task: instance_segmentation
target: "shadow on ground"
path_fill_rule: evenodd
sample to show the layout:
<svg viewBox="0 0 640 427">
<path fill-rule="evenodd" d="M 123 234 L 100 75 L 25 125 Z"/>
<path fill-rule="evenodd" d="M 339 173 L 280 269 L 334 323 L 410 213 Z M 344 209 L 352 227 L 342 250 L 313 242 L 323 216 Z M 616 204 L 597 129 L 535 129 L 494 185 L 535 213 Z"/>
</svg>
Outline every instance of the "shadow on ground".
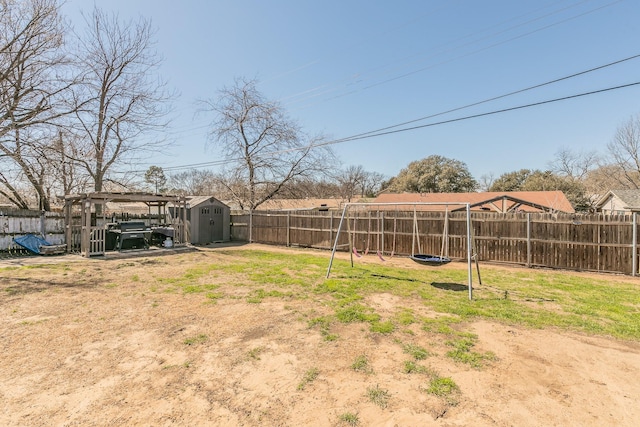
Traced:
<svg viewBox="0 0 640 427">
<path fill-rule="evenodd" d="M 82 280 L 75 279 L 68 281 L 62 281 L 47 279 L 21 278 L 8 278 L 6 285 L 0 288 L 1 293 L 0 297 L 5 296 L 10 296 L 42 292 L 47 290 L 64 288 L 77 289 L 92 289 L 105 284 L 103 281 L 95 278 Z"/>
</svg>

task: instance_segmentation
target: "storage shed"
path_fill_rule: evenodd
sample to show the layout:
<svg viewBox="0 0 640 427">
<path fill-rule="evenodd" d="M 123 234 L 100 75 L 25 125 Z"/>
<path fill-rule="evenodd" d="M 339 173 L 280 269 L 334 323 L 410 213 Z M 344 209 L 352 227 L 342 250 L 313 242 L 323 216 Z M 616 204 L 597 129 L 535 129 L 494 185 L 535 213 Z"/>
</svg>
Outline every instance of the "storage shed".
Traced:
<svg viewBox="0 0 640 427">
<path fill-rule="evenodd" d="M 200 245 L 218 242 L 225 242 L 230 240 L 230 207 L 215 198 L 211 196 L 193 196 L 187 198 L 187 220 L 189 224 L 191 243 Z"/>
</svg>

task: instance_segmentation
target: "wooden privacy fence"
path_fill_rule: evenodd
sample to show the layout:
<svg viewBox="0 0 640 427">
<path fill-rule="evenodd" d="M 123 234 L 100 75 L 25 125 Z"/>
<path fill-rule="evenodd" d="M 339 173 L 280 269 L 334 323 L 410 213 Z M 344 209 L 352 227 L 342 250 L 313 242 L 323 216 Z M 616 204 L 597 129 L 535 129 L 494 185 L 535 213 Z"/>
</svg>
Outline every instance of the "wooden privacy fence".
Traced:
<svg viewBox="0 0 640 427">
<path fill-rule="evenodd" d="M 65 242 L 64 229 L 64 215 L 56 212 L 45 212 L 34 210 L 21 210 L 9 208 L 0 208 L 0 255 L 11 254 L 21 255 L 29 252 L 15 243 L 12 238 L 32 234 L 44 237 L 49 243 L 56 244 L 61 244 Z"/>
<path fill-rule="evenodd" d="M 638 271 L 638 231 L 636 215 L 617 216 L 517 213 L 495 213 L 471 212 L 471 218 L 475 247 L 480 261 L 515 264 L 531 267 L 543 267 L 602 272 L 610 272 L 636 275 Z M 406 256 L 417 250 L 419 241 L 422 252 L 438 255 L 442 252 L 453 259 L 466 259 L 466 212 L 416 212 L 395 210 L 350 212 L 347 218 L 354 246 L 360 252 L 380 252 L 385 256 L 399 255 Z M 275 212 L 255 211 L 250 214 L 232 214 L 232 239 L 277 245 L 331 249 L 337 234 L 341 213 L 335 211 L 323 212 L 313 211 Z M 343 224 L 338 243 L 339 250 L 347 250 L 348 244 L 347 225 Z M 414 233 L 414 221 L 417 225 L 417 233 Z"/>
<path fill-rule="evenodd" d="M 65 220 L 65 214 L 58 212 L 45 212 L 33 210 L 23 210 L 7 208 L 0 208 L 0 257 L 7 256 L 19 256 L 31 254 L 28 250 L 19 246 L 14 242 L 12 238 L 32 234 L 43 237 L 46 241 L 54 245 L 67 244 L 67 252 L 80 253 L 83 224 L 80 215 L 73 215 Z M 105 245 L 106 223 L 116 219 L 115 215 L 107 219 L 93 217 L 91 221 L 96 223 L 90 226 L 90 232 L 85 235 L 88 252 L 93 255 L 104 254 L 106 249 Z M 173 241 L 174 245 L 183 244 L 187 241 L 183 237 L 188 230 L 182 222 L 175 222 L 171 224 L 175 231 Z M 160 217 L 152 215 L 145 216 L 137 215 L 128 215 L 117 219 L 128 220 L 134 218 L 141 220 L 147 225 Z"/>
</svg>

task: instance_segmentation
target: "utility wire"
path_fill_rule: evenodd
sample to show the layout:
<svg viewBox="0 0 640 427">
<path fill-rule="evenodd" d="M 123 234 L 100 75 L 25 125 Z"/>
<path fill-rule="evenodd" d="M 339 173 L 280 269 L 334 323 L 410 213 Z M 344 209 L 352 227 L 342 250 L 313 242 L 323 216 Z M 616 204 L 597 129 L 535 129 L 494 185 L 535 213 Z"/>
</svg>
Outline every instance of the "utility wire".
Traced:
<svg viewBox="0 0 640 427">
<path fill-rule="evenodd" d="M 378 133 L 410 124 L 426 120 L 487 103 L 504 98 L 536 89 L 556 83 L 571 79 L 629 61 L 640 58 L 640 54 L 636 54 L 628 57 L 582 71 L 517 90 L 451 109 L 437 113 L 369 131 L 343 138 L 327 142 L 333 144 L 355 140 L 368 135 L 378 134 Z M 203 162 L 164 168 L 165 171 L 179 170 L 209 166 L 214 166 L 225 162 L 220 161 L 220 163 L 214 162 Z M 299 149 L 304 149 L 307 147 L 302 147 Z"/>
<path fill-rule="evenodd" d="M 347 138 L 354 138 L 395 128 L 409 124 L 429 119 L 465 109 L 483 104 L 507 97 L 525 92 L 542 87 L 573 78 L 596 71 L 634 59 L 640 58 L 640 53 L 632 56 L 583 71 L 538 84 L 497 96 L 441 112 L 404 122 L 370 131 L 348 137 Z"/>
<path fill-rule="evenodd" d="M 278 150 L 266 153 L 265 155 L 274 157 L 282 154 L 327 146 L 347 142 L 360 140 L 409 131 L 457 122 L 529 108 L 582 97 L 623 89 L 640 85 L 640 81 L 632 83 L 561 97 L 538 102 L 471 115 L 415 126 L 392 130 L 387 130 L 402 125 L 396 125 L 378 130 L 339 139 L 322 142 L 284 150 Z M 163 168 L 164 170 L 173 171 L 221 165 L 231 162 L 241 160 L 240 159 L 226 159 L 208 162 L 197 163 L 179 166 Z M 142 171 L 133 171 L 136 172 L 144 172 Z"/>
<path fill-rule="evenodd" d="M 347 138 L 337 141 L 329 141 L 325 143 L 317 144 L 314 146 L 321 146 L 335 143 L 352 141 L 391 134 L 451 123 L 476 118 L 533 107 L 556 102 L 577 98 L 606 92 L 635 86 L 640 85 L 640 81 L 636 82 L 578 94 L 567 96 L 539 102 L 487 112 L 438 122 L 390 131 L 376 133 L 362 136 Z"/>
<path fill-rule="evenodd" d="M 546 29 L 551 26 L 555 26 L 611 6 L 625 0 L 615 0 L 606 4 L 579 14 L 534 30 L 477 50 L 437 64 L 432 65 L 381 81 L 372 83 L 367 86 L 340 94 L 337 94 L 326 99 L 324 101 L 340 98 L 349 95 L 381 85 L 425 70 L 431 68 L 478 53 L 485 50 Z M 457 50 L 468 45 L 475 44 L 483 40 L 534 22 L 546 18 L 588 2 L 589 0 L 582 0 L 564 7 L 507 28 L 498 32 L 493 33 L 478 39 L 470 41 L 460 46 L 453 47 L 448 51 Z M 293 104 L 325 94 L 329 94 L 334 91 L 339 89 L 333 89 L 326 84 L 324 84 L 287 97 L 279 101 L 289 104 Z M 194 126 L 182 126 L 185 130 L 173 129 L 165 134 L 171 136 L 200 135 L 200 131 L 205 129 L 210 125 L 205 124 Z M 434 117 L 486 102 L 511 95 L 507 94 L 498 97 L 454 109 L 416 120 L 416 121 Z M 544 8 L 513 18 L 480 31 L 479 33 L 485 32 L 489 30 L 530 15 L 546 8 L 546 5 Z M 473 33 L 447 44 L 453 44 L 458 41 L 462 41 L 471 38 L 477 34 Z M 385 69 L 387 65 L 363 72 L 356 73 L 356 75 L 364 75 L 378 69 Z M 317 59 L 310 64 L 305 65 L 299 68 L 304 68 L 321 60 Z M 304 105 L 299 108 L 305 108 L 313 104 L 313 102 Z M 523 92 L 529 89 L 522 89 L 524 90 L 513 92 L 512 94 Z M 546 84 L 572 77 L 572 76 L 546 83 Z M 295 70 L 291 70 L 282 74 L 285 75 Z M 333 83 L 345 82 L 345 78 L 337 82 Z M 533 86 L 531 89 L 545 85 Z M 308 94 L 308 98 L 299 98 L 304 96 Z M 407 25 L 405 22 L 401 27 Z M 605 68 L 605 66 L 594 69 Z M 279 77 L 275 75 L 272 79 Z M 400 126 L 404 124 L 393 125 Z M 581 74 L 579 72 L 576 76 Z M 582 73 L 590 72 L 586 71 Z M 618 61 L 623 62 L 624 60 Z"/>
</svg>

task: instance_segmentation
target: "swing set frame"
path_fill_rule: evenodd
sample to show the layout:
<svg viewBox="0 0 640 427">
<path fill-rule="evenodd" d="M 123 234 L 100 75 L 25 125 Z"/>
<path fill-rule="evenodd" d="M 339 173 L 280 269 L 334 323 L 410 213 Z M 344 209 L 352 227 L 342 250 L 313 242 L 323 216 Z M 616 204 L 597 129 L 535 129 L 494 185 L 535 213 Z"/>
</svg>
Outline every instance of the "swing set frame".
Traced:
<svg viewBox="0 0 640 427">
<path fill-rule="evenodd" d="M 329 278 L 340 236 L 346 217 L 347 228 L 349 228 L 349 219 L 348 215 L 350 207 L 373 207 L 377 206 L 394 207 L 404 206 L 413 207 L 414 215 L 414 224 L 412 240 L 412 253 L 410 258 L 414 259 L 415 256 L 413 247 L 417 231 L 417 225 L 416 208 L 419 206 L 444 206 L 447 212 L 449 211 L 449 206 L 458 206 L 457 210 L 465 209 L 466 215 L 466 233 L 467 249 L 466 254 L 468 269 L 468 292 L 469 300 L 472 300 L 473 295 L 472 284 L 472 261 L 475 259 L 478 270 L 478 276 L 480 281 L 480 273 L 477 258 L 477 254 L 472 253 L 474 245 L 471 218 L 470 203 L 464 202 L 399 202 L 397 203 L 345 203 L 342 212 L 341 217 L 335 237 L 326 277 Z M 355 249 L 353 244 L 351 232 L 347 230 L 351 267 L 354 267 L 353 257 Z M 378 256 L 384 261 L 378 245 Z M 444 250 L 444 236 L 443 238 L 443 252 Z M 441 252 L 440 259 L 444 258 Z M 445 217 L 445 228 L 447 226 Z"/>
</svg>

